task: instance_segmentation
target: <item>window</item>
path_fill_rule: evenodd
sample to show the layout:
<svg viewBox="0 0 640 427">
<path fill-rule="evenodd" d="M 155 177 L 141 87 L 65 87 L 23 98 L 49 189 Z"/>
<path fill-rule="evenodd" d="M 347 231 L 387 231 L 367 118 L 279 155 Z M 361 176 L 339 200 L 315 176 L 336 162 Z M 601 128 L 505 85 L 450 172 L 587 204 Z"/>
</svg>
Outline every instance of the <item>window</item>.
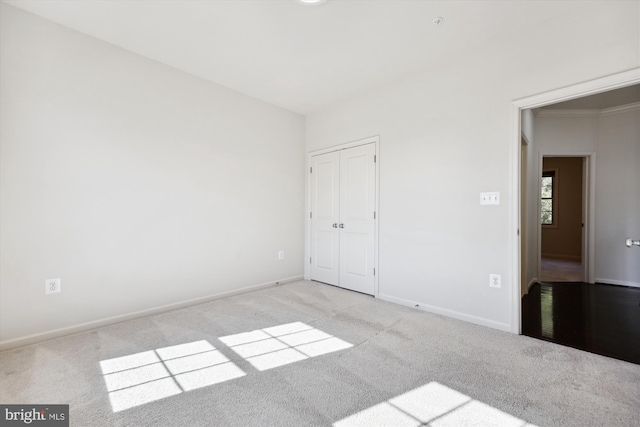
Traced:
<svg viewBox="0 0 640 427">
<path fill-rule="evenodd" d="M 542 175 L 541 188 L 541 225 L 549 227 L 557 227 L 557 181 L 556 170 L 552 171 L 544 171 Z"/>
</svg>

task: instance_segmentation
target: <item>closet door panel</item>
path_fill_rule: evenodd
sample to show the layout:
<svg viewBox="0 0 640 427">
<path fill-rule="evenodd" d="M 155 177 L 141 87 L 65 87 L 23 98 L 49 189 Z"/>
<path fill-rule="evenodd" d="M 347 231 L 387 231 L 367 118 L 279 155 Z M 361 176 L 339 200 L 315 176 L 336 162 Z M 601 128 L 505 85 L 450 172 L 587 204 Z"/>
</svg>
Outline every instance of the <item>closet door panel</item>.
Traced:
<svg viewBox="0 0 640 427">
<path fill-rule="evenodd" d="M 375 190 L 375 144 L 369 144 L 340 151 L 340 262 L 339 285 L 345 288 L 373 295 L 374 291 L 374 272 Z"/>
<path fill-rule="evenodd" d="M 339 188 L 340 182 L 339 175 L 340 159 L 339 152 L 334 152 L 312 157 L 311 168 L 311 258 L 310 279 L 334 285 L 339 285 L 339 230 L 338 226 L 339 220 Z"/>
</svg>

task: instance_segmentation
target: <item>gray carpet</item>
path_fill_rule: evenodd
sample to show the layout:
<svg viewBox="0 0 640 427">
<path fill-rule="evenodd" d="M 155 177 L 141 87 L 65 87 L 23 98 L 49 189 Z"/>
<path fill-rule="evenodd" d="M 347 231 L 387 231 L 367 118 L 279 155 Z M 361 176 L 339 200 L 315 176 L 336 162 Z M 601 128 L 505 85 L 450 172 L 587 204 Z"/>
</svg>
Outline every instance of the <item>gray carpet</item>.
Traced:
<svg viewBox="0 0 640 427">
<path fill-rule="evenodd" d="M 0 353 L 0 403 L 69 403 L 72 426 L 276 426 L 417 425 L 440 426 L 481 425 L 520 426 L 637 426 L 640 418 L 640 366 L 407 308 L 323 284 L 299 281 L 124 323 Z"/>
</svg>

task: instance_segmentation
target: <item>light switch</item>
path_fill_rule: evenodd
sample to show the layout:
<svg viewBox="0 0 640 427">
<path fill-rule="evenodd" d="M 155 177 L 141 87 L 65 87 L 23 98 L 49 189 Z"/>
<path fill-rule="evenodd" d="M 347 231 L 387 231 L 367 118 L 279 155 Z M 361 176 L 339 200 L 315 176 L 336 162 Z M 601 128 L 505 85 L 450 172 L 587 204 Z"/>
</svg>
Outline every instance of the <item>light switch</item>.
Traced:
<svg viewBox="0 0 640 427">
<path fill-rule="evenodd" d="M 500 203 L 500 193 L 498 192 L 484 192 L 480 193 L 480 204 L 483 205 L 499 205 Z"/>
</svg>

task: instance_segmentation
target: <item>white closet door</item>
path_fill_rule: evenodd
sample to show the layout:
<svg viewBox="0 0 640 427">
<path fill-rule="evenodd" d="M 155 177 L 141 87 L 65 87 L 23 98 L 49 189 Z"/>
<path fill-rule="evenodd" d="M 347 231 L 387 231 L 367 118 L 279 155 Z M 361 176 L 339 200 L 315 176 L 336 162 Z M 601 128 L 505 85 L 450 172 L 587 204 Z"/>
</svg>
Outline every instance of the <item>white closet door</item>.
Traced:
<svg viewBox="0 0 640 427">
<path fill-rule="evenodd" d="M 311 267 L 310 271 L 311 279 L 334 285 L 339 285 L 339 216 L 340 212 L 339 205 L 340 201 L 339 190 L 340 181 L 339 177 L 340 157 L 339 151 L 312 157 L 311 168 Z"/>
<path fill-rule="evenodd" d="M 339 286 L 356 291 L 374 295 L 374 248 L 375 226 L 375 144 L 369 144 L 340 151 L 340 220 L 339 224 L 340 238 L 340 269 Z"/>
</svg>

